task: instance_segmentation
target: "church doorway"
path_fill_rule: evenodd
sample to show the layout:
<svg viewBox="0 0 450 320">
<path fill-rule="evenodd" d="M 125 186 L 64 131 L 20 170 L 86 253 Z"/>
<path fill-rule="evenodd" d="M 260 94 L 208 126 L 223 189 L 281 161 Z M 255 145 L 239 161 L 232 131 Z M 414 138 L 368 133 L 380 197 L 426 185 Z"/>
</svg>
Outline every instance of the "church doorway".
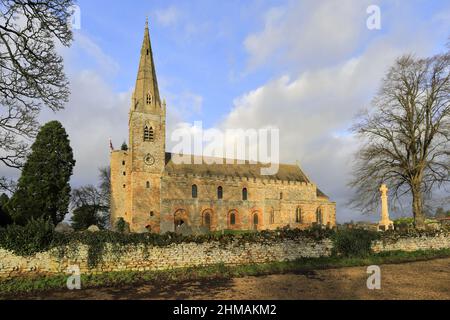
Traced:
<svg viewBox="0 0 450 320">
<path fill-rule="evenodd" d="M 188 216 L 186 210 L 182 209 L 180 209 L 176 211 L 174 215 L 174 226 L 176 232 L 179 228 L 180 228 L 185 225 L 188 225 Z"/>
</svg>

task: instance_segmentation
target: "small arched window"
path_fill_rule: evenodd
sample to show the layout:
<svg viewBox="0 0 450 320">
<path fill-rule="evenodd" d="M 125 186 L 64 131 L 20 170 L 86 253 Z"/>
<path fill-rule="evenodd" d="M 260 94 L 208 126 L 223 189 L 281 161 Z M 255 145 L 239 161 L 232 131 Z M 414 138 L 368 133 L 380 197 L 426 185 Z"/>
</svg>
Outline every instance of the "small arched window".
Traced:
<svg viewBox="0 0 450 320">
<path fill-rule="evenodd" d="M 299 206 L 296 210 L 296 223 L 300 223 L 299 224 L 303 223 L 303 220 L 302 211 L 300 207 Z"/>
<path fill-rule="evenodd" d="M 230 225 L 235 225 L 236 223 L 236 213 L 232 212 L 230 215 Z"/>
<path fill-rule="evenodd" d="M 149 189 L 150 189 L 150 183 L 148 180 L 146 183 L 146 188 Z"/>
<path fill-rule="evenodd" d="M 242 193 L 242 197 L 243 201 L 247 201 L 248 199 L 248 192 L 247 188 L 243 188 Z"/>
<path fill-rule="evenodd" d="M 217 191 L 218 197 L 219 200 L 223 199 L 223 187 L 221 186 L 219 186 Z"/>
<path fill-rule="evenodd" d="M 259 218 L 258 214 L 256 213 L 254 213 L 253 218 L 253 224 L 254 230 L 258 230 Z"/>
<path fill-rule="evenodd" d="M 146 102 L 147 104 L 151 104 L 152 102 L 152 95 L 149 93 L 148 93 L 146 98 Z"/>
<path fill-rule="evenodd" d="M 192 185 L 192 198 L 198 198 L 198 189 L 197 185 Z"/>
<path fill-rule="evenodd" d="M 322 225 L 323 223 L 323 216 L 322 209 L 320 208 L 318 208 L 316 212 L 316 220 L 317 224 Z"/>
<path fill-rule="evenodd" d="M 280 200 L 283 200 L 284 195 L 283 194 L 281 191 L 280 196 Z"/>
</svg>

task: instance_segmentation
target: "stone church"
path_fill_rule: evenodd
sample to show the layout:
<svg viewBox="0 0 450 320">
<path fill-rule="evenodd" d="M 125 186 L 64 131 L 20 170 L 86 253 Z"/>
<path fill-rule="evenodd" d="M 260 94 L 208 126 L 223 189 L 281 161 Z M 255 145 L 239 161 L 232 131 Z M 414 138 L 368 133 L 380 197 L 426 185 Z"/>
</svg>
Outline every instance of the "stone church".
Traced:
<svg viewBox="0 0 450 320">
<path fill-rule="evenodd" d="M 278 173 L 273 176 L 263 176 L 260 172 L 262 164 L 202 164 L 175 164 L 170 153 L 165 151 L 166 103 L 160 97 L 149 32 L 147 23 L 145 31 L 136 83 L 129 114 L 129 139 L 128 150 L 111 150 L 111 225 L 115 226 L 119 218 L 123 218 L 130 226 L 131 232 L 150 232 L 157 233 L 174 232 L 181 226 L 203 231 L 240 230 L 271 230 L 284 227 L 297 228 L 307 228 L 315 224 L 330 227 L 336 226 L 336 206 L 304 173 L 298 165 L 280 164 Z"/>
</svg>

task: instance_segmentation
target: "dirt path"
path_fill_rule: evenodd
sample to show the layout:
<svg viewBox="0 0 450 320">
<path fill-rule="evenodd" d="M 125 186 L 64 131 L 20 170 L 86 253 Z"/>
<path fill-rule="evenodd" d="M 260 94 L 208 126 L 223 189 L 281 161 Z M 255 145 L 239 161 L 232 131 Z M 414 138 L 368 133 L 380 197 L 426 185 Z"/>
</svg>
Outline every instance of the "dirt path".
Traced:
<svg viewBox="0 0 450 320">
<path fill-rule="evenodd" d="M 387 265 L 381 266 L 382 278 L 382 290 L 371 291 L 366 288 L 367 277 L 366 268 L 359 267 L 325 270 L 299 274 L 274 275 L 258 277 L 248 277 L 216 281 L 204 281 L 180 283 L 156 287 L 150 284 L 117 288 L 88 289 L 75 292 L 63 291 L 51 292 L 23 298 L 40 299 L 149 299 L 153 300 L 162 299 L 193 299 L 197 300 L 208 299 L 234 299 L 238 300 L 245 299 L 253 300 L 258 299 L 287 299 L 291 300 L 320 299 L 443 299 L 450 300 L 450 258 L 444 259 L 394 265 Z"/>
</svg>

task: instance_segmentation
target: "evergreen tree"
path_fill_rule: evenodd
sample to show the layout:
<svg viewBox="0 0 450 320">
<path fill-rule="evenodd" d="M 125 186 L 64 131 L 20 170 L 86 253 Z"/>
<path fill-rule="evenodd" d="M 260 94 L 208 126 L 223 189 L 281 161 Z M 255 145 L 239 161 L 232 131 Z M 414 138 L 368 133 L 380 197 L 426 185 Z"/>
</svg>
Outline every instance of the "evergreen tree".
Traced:
<svg viewBox="0 0 450 320">
<path fill-rule="evenodd" d="M 62 221 L 67 213 L 70 200 L 71 187 L 69 183 L 75 163 L 72 150 L 68 136 L 63 126 L 57 121 L 52 121 L 43 126 L 38 133 L 36 140 L 32 146 L 32 151 L 25 164 L 20 178 L 18 184 L 17 189 L 7 207 L 14 221 L 18 224 L 24 225 L 32 218 L 40 218 L 38 217 L 50 218 L 55 225 Z"/>
<path fill-rule="evenodd" d="M 12 224 L 12 220 L 6 208 L 6 205 L 9 200 L 9 198 L 6 194 L 2 194 L 0 197 L 0 227 L 4 227 L 8 225 Z"/>
</svg>

